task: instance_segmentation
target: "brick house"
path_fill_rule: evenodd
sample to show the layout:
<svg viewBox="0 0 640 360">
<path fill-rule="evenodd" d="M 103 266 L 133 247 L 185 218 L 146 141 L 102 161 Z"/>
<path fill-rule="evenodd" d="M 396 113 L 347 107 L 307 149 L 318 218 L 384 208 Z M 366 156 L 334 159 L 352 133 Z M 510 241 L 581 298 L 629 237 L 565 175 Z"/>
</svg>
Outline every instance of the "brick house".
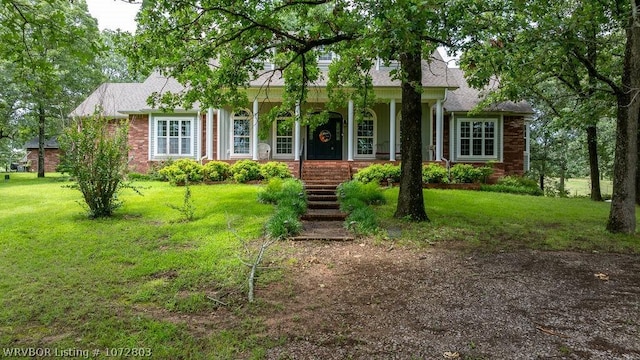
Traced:
<svg viewBox="0 0 640 360">
<path fill-rule="evenodd" d="M 55 172 L 60 162 L 60 147 L 56 137 L 51 137 L 53 138 L 46 139 L 44 143 L 44 162 L 45 172 Z M 38 172 L 38 162 L 39 140 L 37 136 L 29 141 L 24 145 L 26 152 L 24 162 L 25 170 Z"/>
<path fill-rule="evenodd" d="M 295 172 L 301 159 L 306 164 L 336 163 L 347 164 L 348 172 L 373 162 L 394 162 L 400 158 L 400 143 L 401 93 L 400 82 L 391 78 L 390 72 L 397 64 L 385 66 L 380 60 L 371 71 L 376 102 L 371 108 L 357 109 L 352 101 L 345 107 L 331 112 L 326 123 L 313 129 L 302 126 L 299 121 L 293 121 L 293 126 L 281 126 L 297 114 L 323 109 L 328 99 L 326 91 L 326 77 L 310 87 L 308 102 L 269 124 L 260 121 L 261 117 L 282 101 L 284 79 L 266 75 L 252 81 L 246 91 L 250 102 L 243 108 L 200 108 L 196 102 L 193 109 L 175 109 L 169 113 L 149 106 L 146 101 L 152 93 L 179 92 L 184 89 L 175 79 L 164 77 L 157 73 L 151 75 L 142 83 L 104 83 L 72 112 L 71 116 L 89 116 L 98 108 L 110 119 L 128 119 L 130 124 L 129 143 L 131 147 L 131 170 L 145 173 L 152 163 L 169 159 L 188 158 L 205 162 L 213 160 L 233 161 L 240 159 L 287 161 Z M 528 141 L 527 119 L 533 112 L 529 104 L 508 102 L 497 104 L 476 115 L 468 114 L 482 98 L 482 93 L 468 86 L 460 69 L 449 68 L 436 51 L 429 62 L 423 61 L 422 123 L 423 160 L 481 164 L 492 161 L 500 174 L 521 174 L 528 169 Z M 320 70 L 326 71 L 331 60 L 331 53 L 319 59 Z M 355 111 L 362 111 L 362 120 L 356 121 Z M 274 68 L 271 63 L 265 63 L 265 73 Z"/>
</svg>

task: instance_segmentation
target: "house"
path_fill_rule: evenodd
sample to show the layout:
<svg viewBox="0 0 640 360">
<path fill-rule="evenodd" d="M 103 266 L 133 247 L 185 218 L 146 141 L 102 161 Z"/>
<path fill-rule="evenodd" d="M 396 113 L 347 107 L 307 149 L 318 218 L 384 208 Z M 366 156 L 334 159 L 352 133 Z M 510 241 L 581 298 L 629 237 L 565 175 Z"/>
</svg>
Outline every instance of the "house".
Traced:
<svg viewBox="0 0 640 360">
<path fill-rule="evenodd" d="M 44 140 L 44 162 L 45 172 L 55 172 L 60 162 L 60 148 L 57 137 L 52 137 Z M 26 155 L 21 161 L 25 171 L 38 171 L 38 162 L 39 140 L 37 136 L 25 143 L 24 147 L 26 151 Z"/>
<path fill-rule="evenodd" d="M 72 112 L 71 116 L 90 116 L 98 106 L 106 117 L 117 119 L 128 119 L 130 123 L 129 143 L 131 148 L 130 165 L 133 171 L 146 172 L 153 163 L 169 159 L 186 158 L 205 161 L 217 160 L 230 161 L 241 159 L 265 160 L 270 159 L 287 162 L 296 173 L 300 160 L 307 164 L 340 163 L 349 173 L 372 162 L 398 161 L 401 156 L 400 147 L 401 90 L 399 81 L 391 79 L 390 72 L 397 64 L 386 65 L 381 61 L 370 71 L 377 103 L 364 111 L 362 119 L 357 121 L 353 101 L 346 107 L 330 113 L 328 121 L 312 130 L 297 122 L 292 126 L 281 126 L 288 118 L 277 119 L 264 131 L 260 118 L 282 100 L 284 79 L 265 75 L 252 81 L 246 91 L 251 102 L 241 109 L 211 108 L 175 109 L 169 114 L 147 105 L 147 98 L 154 92 L 178 92 L 184 88 L 175 80 L 153 73 L 142 83 L 104 83 Z M 480 100 L 482 93 L 467 86 L 460 69 L 449 68 L 437 52 L 429 62 L 423 61 L 423 80 L 422 106 L 423 114 L 423 161 L 445 161 L 455 163 L 479 163 L 494 162 L 496 170 L 505 174 L 521 174 L 528 169 L 528 141 L 527 119 L 533 112 L 527 103 L 498 103 L 477 116 L 468 114 Z M 289 116 L 310 110 L 323 110 L 328 99 L 326 91 L 326 78 L 311 86 L 307 105 L 290 110 Z M 319 60 L 319 68 L 326 71 L 332 56 L 322 56 Z M 267 63 L 264 70 L 272 70 L 272 65 Z"/>
</svg>

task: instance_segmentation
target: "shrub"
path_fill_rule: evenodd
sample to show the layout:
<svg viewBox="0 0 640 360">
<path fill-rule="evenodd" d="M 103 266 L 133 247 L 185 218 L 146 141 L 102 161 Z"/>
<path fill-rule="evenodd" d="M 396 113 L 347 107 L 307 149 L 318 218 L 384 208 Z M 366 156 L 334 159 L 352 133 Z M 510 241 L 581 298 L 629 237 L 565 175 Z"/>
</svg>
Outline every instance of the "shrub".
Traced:
<svg viewBox="0 0 640 360">
<path fill-rule="evenodd" d="M 350 213 L 345 220 L 345 227 L 357 233 L 364 234 L 369 234 L 374 233 L 377 229 L 377 222 L 374 210 L 368 205 L 384 203 L 384 197 L 378 183 L 372 182 L 365 184 L 355 180 L 339 184 L 337 191 L 340 203 L 340 210 Z"/>
<path fill-rule="evenodd" d="M 357 199 L 368 205 L 375 204 L 382 204 L 386 201 L 379 186 L 376 182 L 364 183 L 354 180 L 340 184 L 337 189 L 338 197 L 341 199 Z"/>
<path fill-rule="evenodd" d="M 222 181 L 228 179 L 231 173 L 230 168 L 232 167 L 228 163 L 219 161 L 210 161 L 204 165 L 203 172 L 204 170 L 204 176 L 206 180 L 217 182 Z"/>
<path fill-rule="evenodd" d="M 162 170 L 162 169 L 173 164 L 174 161 L 171 159 L 163 161 L 151 163 L 150 170 L 149 168 L 148 174 L 151 180 L 162 181 L 169 181 L 169 179 L 159 171 Z"/>
<path fill-rule="evenodd" d="M 353 177 L 354 179 L 363 183 L 367 183 L 374 182 L 379 184 L 385 182 L 390 179 L 394 182 L 398 182 L 400 178 L 400 166 L 396 165 L 388 164 L 374 164 L 369 166 L 358 171 Z"/>
<path fill-rule="evenodd" d="M 481 170 L 469 164 L 457 164 L 452 166 L 450 170 L 451 177 L 453 182 L 458 183 L 472 183 L 479 182 L 483 174 Z"/>
<path fill-rule="evenodd" d="M 537 183 L 533 180 L 527 178 L 514 176 L 507 176 L 498 180 L 497 184 L 493 185 L 481 185 L 481 191 L 498 192 L 517 194 L 537 196 L 543 195 L 543 191 L 539 188 Z"/>
<path fill-rule="evenodd" d="M 378 227 L 374 210 L 371 207 L 365 206 L 354 209 L 348 216 L 345 221 L 346 227 L 351 230 L 358 234 L 362 234 L 364 235 L 376 233 Z"/>
<path fill-rule="evenodd" d="M 122 205 L 117 196 L 121 188 L 130 187 L 124 180 L 127 172 L 128 158 L 128 124 L 122 123 L 118 126 L 112 127 L 107 119 L 100 116 L 78 120 L 74 125 L 68 127 L 60 140 L 64 158 L 63 162 L 68 168 L 69 174 L 77 181 L 74 187 L 82 192 L 85 203 L 88 208 L 89 216 L 95 218 L 111 216 L 114 210 Z"/>
<path fill-rule="evenodd" d="M 284 179 L 293 177 L 293 176 L 287 164 L 279 162 L 271 161 L 273 162 L 268 162 L 260 166 L 260 172 L 261 176 L 265 179 L 280 178 Z"/>
<path fill-rule="evenodd" d="M 136 173 L 137 172 L 132 172 L 127 175 L 127 177 L 128 179 L 134 181 L 136 180 L 141 181 L 146 181 L 151 180 L 151 179 L 150 175 L 146 174 Z"/>
<path fill-rule="evenodd" d="M 180 185 L 184 184 L 188 181 L 190 183 L 196 183 L 204 181 L 204 170 L 202 165 L 195 161 L 190 159 L 180 159 L 167 166 L 164 167 L 158 172 L 163 176 L 167 178 L 172 184 L 176 185 L 180 184 Z"/>
<path fill-rule="evenodd" d="M 276 239 L 281 239 L 299 233 L 302 229 L 302 225 L 299 219 L 299 216 L 294 209 L 286 207 L 277 208 L 277 209 L 274 215 L 266 222 L 266 231 L 269 237 Z"/>
<path fill-rule="evenodd" d="M 258 201 L 265 203 L 272 203 L 277 205 L 276 213 L 266 222 L 266 232 L 269 237 L 274 238 L 283 238 L 297 233 L 301 231 L 302 227 L 299 217 L 306 211 L 307 205 L 306 199 L 302 182 L 296 179 L 288 179 L 272 178 L 269 182 L 258 194 Z"/>
<path fill-rule="evenodd" d="M 260 170 L 260 165 L 256 161 L 250 160 L 239 160 L 230 167 L 231 175 L 236 182 L 243 183 L 247 182 L 261 179 Z"/>
<path fill-rule="evenodd" d="M 448 183 L 449 181 L 448 174 L 446 169 L 440 165 L 436 163 L 430 163 L 423 166 L 422 171 L 422 179 L 423 183 Z"/>
</svg>

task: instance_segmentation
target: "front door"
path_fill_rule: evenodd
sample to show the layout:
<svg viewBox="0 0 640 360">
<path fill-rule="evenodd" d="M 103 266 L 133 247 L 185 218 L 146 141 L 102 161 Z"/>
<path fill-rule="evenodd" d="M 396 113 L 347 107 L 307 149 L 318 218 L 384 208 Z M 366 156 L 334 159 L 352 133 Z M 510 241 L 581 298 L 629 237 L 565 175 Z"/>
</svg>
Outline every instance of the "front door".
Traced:
<svg viewBox="0 0 640 360">
<path fill-rule="evenodd" d="M 307 155 L 307 159 L 312 160 L 342 160 L 342 115 L 335 113 L 330 113 L 327 123 L 317 126 L 312 133 L 308 129 L 307 136 L 307 147 L 308 151 Z"/>
</svg>

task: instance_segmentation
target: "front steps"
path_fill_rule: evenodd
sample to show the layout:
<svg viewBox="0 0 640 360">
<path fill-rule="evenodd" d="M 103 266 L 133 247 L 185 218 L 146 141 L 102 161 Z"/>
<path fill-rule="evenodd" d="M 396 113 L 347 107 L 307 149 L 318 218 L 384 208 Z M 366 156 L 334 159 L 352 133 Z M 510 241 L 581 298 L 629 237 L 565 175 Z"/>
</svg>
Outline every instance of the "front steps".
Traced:
<svg viewBox="0 0 640 360">
<path fill-rule="evenodd" d="M 354 239 L 353 235 L 344 228 L 343 224 L 347 214 L 340 211 L 337 199 L 336 192 L 337 183 L 322 182 L 324 183 L 313 182 L 307 183 L 305 180 L 305 190 L 307 194 L 307 211 L 302 217 L 302 221 L 304 230 L 301 234 L 292 238 L 292 240 L 319 240 L 342 241 L 349 241 Z"/>
</svg>

